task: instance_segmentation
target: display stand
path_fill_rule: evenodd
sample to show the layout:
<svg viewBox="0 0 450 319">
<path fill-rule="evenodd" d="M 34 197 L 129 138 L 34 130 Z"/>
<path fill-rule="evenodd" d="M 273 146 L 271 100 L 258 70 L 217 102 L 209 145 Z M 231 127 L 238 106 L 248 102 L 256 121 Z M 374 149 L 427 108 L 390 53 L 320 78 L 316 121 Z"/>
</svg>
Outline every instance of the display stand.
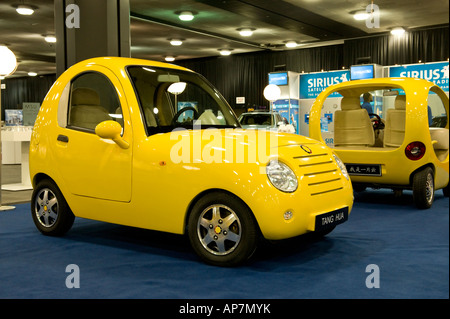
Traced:
<svg viewBox="0 0 450 319">
<path fill-rule="evenodd" d="M 10 130 L 2 130 L 1 135 L 2 141 L 19 142 L 21 143 L 21 183 L 9 184 L 2 185 L 2 190 L 14 191 L 27 190 L 33 189 L 32 188 L 29 172 L 29 151 L 31 135 L 32 131 L 32 127 L 15 127 Z"/>
<path fill-rule="evenodd" d="M 288 71 L 283 71 L 281 72 L 273 72 L 269 73 L 269 85 L 273 84 L 277 85 L 280 89 L 281 93 L 278 99 L 272 102 L 272 110 L 277 112 L 283 117 L 291 124 L 293 125 L 297 134 L 300 132 L 298 117 L 299 113 L 299 73 Z"/>
</svg>

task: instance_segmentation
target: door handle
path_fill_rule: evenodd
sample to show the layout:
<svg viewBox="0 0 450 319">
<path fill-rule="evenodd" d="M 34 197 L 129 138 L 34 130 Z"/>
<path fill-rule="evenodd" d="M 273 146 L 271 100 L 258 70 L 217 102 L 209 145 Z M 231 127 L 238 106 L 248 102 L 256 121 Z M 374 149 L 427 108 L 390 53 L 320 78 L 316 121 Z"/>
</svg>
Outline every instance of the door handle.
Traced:
<svg viewBox="0 0 450 319">
<path fill-rule="evenodd" d="M 66 143 L 68 143 L 69 139 L 68 136 L 64 135 L 58 135 L 57 140 L 58 141 Z"/>
</svg>

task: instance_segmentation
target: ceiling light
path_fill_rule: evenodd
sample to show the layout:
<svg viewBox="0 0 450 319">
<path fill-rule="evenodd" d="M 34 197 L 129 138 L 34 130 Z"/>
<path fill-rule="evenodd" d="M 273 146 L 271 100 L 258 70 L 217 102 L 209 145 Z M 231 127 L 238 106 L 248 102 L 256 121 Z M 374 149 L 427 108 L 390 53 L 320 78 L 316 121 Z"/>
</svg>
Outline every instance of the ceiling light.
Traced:
<svg viewBox="0 0 450 319">
<path fill-rule="evenodd" d="M 219 49 L 221 55 L 225 56 L 229 56 L 231 53 L 231 49 Z"/>
<path fill-rule="evenodd" d="M 405 29 L 401 27 L 397 27 L 393 29 L 392 28 L 391 33 L 392 35 L 399 36 L 403 35 L 405 33 Z"/>
<path fill-rule="evenodd" d="M 28 76 L 33 76 L 31 77 L 37 76 L 37 73 L 35 72 L 28 72 Z"/>
<path fill-rule="evenodd" d="M 7 47 L 3 45 L 0 45 L 0 75 L 3 76 L 7 76 L 11 74 L 15 71 L 17 66 L 17 62 L 15 54 Z"/>
<path fill-rule="evenodd" d="M 16 9 L 17 13 L 21 14 L 22 15 L 32 15 L 34 13 L 34 9 L 30 6 L 26 5 L 19 5 Z"/>
<path fill-rule="evenodd" d="M 192 12 L 188 11 L 182 11 L 179 15 L 179 19 L 183 21 L 190 21 L 194 19 L 194 16 Z"/>
<path fill-rule="evenodd" d="M 297 43 L 294 41 L 287 41 L 285 44 L 285 46 L 289 48 L 293 48 L 297 47 Z"/>
<path fill-rule="evenodd" d="M 236 29 L 238 30 L 240 35 L 246 37 L 250 36 L 254 33 L 252 32 L 256 29 L 248 28 L 239 28 L 241 29 Z"/>
<path fill-rule="evenodd" d="M 170 42 L 171 45 L 176 46 L 180 46 L 182 44 L 182 40 L 178 39 L 171 39 Z"/>
<path fill-rule="evenodd" d="M 48 36 L 44 36 L 46 37 L 44 38 L 46 42 L 51 43 L 56 43 L 56 37 L 51 35 L 46 35 Z"/>
<path fill-rule="evenodd" d="M 175 59 L 175 57 L 171 56 L 166 56 L 165 59 L 165 61 L 169 62 L 173 62 Z"/>
<path fill-rule="evenodd" d="M 370 16 L 370 14 L 368 12 L 364 11 L 358 11 L 354 13 L 353 16 L 354 19 L 359 21 L 368 19 Z"/>
</svg>

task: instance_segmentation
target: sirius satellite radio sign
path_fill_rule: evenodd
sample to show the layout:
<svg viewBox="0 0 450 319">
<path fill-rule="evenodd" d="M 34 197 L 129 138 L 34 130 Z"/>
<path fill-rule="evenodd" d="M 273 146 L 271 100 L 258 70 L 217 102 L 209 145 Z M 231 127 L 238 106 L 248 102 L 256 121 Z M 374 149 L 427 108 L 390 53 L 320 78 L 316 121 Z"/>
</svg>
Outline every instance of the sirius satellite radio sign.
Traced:
<svg viewBox="0 0 450 319">
<path fill-rule="evenodd" d="M 333 85 L 350 80 L 350 71 L 336 71 L 315 73 L 305 74 L 300 74 L 300 99 L 312 99 L 317 97 L 323 90 L 332 85 Z M 328 97 L 340 97 L 339 93 L 333 93 Z"/>
<path fill-rule="evenodd" d="M 437 63 L 418 64 L 399 66 L 394 66 L 390 67 L 389 72 L 389 77 L 404 77 L 419 78 L 424 79 L 430 81 L 434 83 L 441 88 L 444 92 L 449 92 L 449 62 L 435 62 Z"/>
</svg>

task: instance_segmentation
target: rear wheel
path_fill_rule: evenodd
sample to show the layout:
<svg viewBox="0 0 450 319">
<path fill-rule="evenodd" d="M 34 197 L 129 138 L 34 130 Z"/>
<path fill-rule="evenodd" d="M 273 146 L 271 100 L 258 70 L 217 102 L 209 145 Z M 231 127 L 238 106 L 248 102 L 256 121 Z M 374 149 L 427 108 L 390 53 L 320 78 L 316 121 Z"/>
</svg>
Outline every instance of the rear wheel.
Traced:
<svg viewBox="0 0 450 319">
<path fill-rule="evenodd" d="M 434 175 L 433 170 L 429 167 L 427 167 L 422 170 L 416 173 L 413 178 L 413 199 L 415 204 L 417 208 L 422 209 L 427 209 L 431 207 L 434 200 Z"/>
<path fill-rule="evenodd" d="M 41 233 L 52 236 L 60 236 L 66 233 L 72 226 L 75 218 L 66 201 L 56 184 L 49 180 L 40 181 L 32 193 L 31 208 L 32 217 L 36 226 Z"/>
<path fill-rule="evenodd" d="M 210 264 L 218 266 L 235 266 L 247 260 L 253 253 L 256 250 L 258 233 L 256 223 L 249 208 L 239 199 L 231 195 L 225 193 L 215 192 L 207 195 L 199 200 L 194 206 L 188 220 L 188 234 L 192 247 L 201 259 Z"/>
</svg>

